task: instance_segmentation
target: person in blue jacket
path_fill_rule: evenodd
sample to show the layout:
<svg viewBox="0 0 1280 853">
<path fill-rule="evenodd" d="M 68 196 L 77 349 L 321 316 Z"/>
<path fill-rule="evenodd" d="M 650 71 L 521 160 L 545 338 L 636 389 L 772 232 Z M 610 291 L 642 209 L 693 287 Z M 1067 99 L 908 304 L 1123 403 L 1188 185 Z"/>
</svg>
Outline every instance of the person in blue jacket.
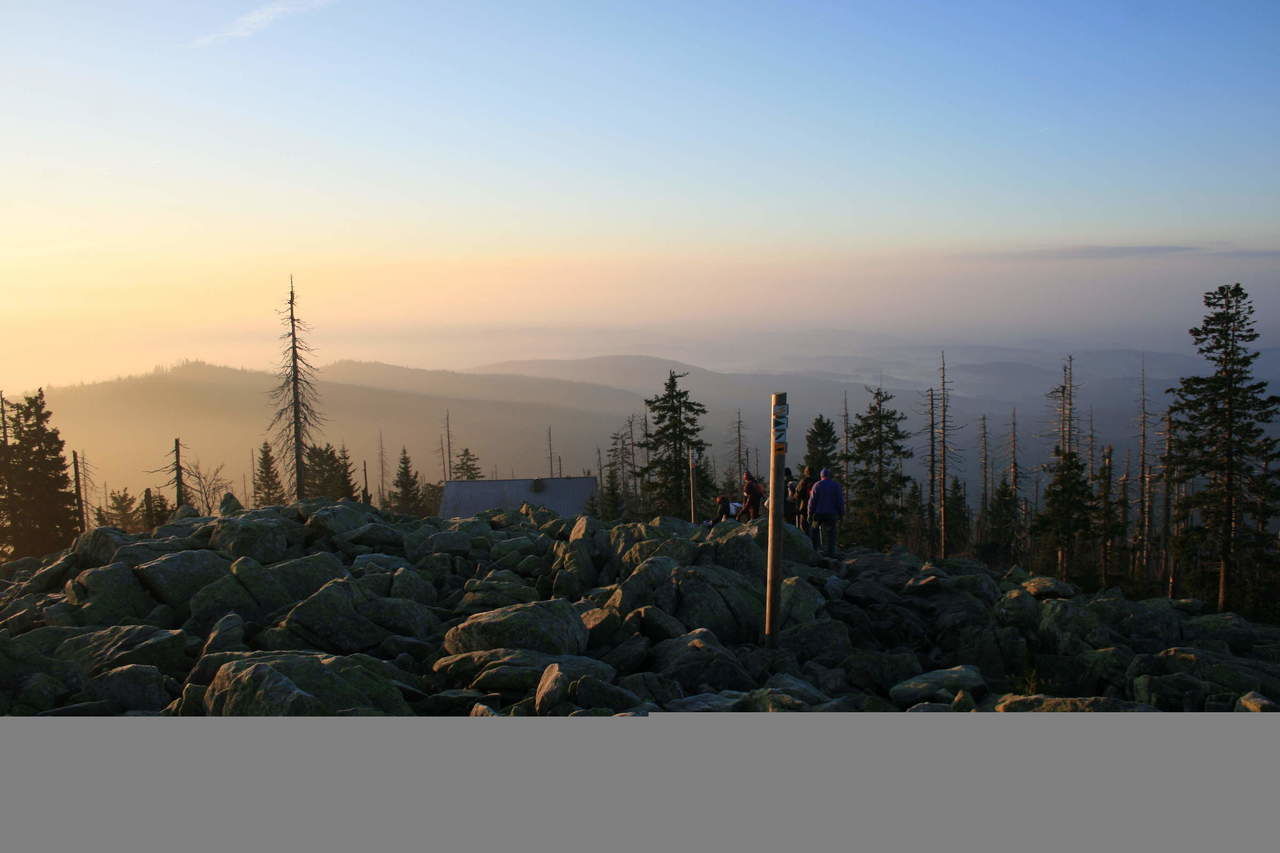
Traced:
<svg viewBox="0 0 1280 853">
<path fill-rule="evenodd" d="M 812 523 L 820 533 L 823 551 L 827 557 L 835 557 L 837 524 L 844 514 L 844 500 L 843 491 L 839 484 L 833 479 L 831 470 L 825 467 L 821 472 L 819 481 L 815 483 L 810 492 L 808 504 L 808 515 Z"/>
</svg>

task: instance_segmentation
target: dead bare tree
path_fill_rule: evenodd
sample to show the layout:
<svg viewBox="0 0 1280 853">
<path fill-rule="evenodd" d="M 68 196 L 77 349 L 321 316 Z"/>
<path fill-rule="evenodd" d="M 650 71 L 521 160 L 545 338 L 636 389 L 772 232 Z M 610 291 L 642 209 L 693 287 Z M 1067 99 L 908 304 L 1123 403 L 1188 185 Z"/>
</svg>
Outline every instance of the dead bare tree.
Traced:
<svg viewBox="0 0 1280 853">
<path fill-rule="evenodd" d="M 311 328 L 297 316 L 297 303 L 293 280 L 290 275 L 290 289 L 286 307 L 280 312 L 285 326 L 281 339 L 284 343 L 281 364 L 277 374 L 280 382 L 269 394 L 277 407 L 267 430 L 276 432 L 275 440 L 286 471 L 293 479 L 294 492 L 297 500 L 305 499 L 305 449 L 312 442 L 314 433 L 324 421 L 318 407 L 319 397 L 316 385 L 316 372 L 308 357 L 314 350 L 303 338 L 303 334 Z"/>
<path fill-rule="evenodd" d="M 231 490 L 231 482 L 223 474 L 224 464 L 219 464 L 209 471 L 203 471 L 198 460 L 187 468 L 187 474 L 190 478 L 192 498 L 196 503 L 196 509 L 203 515 L 211 515 L 216 511 L 223 496 Z"/>
<path fill-rule="evenodd" d="M 950 412 L 950 394 L 952 382 L 947 378 L 945 352 L 940 354 L 939 375 L 939 388 L 936 396 L 937 410 L 937 418 L 935 426 L 937 434 L 938 497 L 938 551 L 940 559 L 947 559 L 948 552 L 947 528 L 948 524 L 947 511 L 947 475 L 949 462 L 958 462 L 960 453 L 953 440 L 954 433 L 961 428 L 953 423 Z"/>
<path fill-rule="evenodd" d="M 1138 573 L 1144 580 L 1149 572 L 1150 562 L 1151 514 L 1151 473 L 1149 464 L 1148 435 L 1150 421 L 1146 383 L 1144 353 L 1140 373 L 1138 404 L 1138 414 L 1136 420 L 1139 441 L 1138 460 L 1138 516 L 1136 528 Z"/>
</svg>

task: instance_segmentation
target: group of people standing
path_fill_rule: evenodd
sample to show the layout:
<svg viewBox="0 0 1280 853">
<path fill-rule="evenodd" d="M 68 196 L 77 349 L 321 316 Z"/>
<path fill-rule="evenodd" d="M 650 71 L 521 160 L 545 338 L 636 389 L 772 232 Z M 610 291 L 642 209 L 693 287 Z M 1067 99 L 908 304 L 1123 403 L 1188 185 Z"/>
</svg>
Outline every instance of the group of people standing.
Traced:
<svg viewBox="0 0 1280 853">
<path fill-rule="evenodd" d="M 829 557 L 835 556 L 838 523 L 844 515 L 845 508 L 843 490 L 829 468 L 823 468 L 815 478 L 810 467 L 804 467 L 800 481 L 795 479 L 790 468 L 785 468 L 784 491 L 784 518 L 787 523 L 797 526 L 809 535 L 813 544 Z M 717 497 L 717 514 L 714 522 L 735 518 L 740 521 L 748 521 L 759 518 L 765 503 L 766 493 L 763 485 L 750 471 L 743 474 L 743 490 L 740 502 L 733 502 L 727 494 Z"/>
</svg>

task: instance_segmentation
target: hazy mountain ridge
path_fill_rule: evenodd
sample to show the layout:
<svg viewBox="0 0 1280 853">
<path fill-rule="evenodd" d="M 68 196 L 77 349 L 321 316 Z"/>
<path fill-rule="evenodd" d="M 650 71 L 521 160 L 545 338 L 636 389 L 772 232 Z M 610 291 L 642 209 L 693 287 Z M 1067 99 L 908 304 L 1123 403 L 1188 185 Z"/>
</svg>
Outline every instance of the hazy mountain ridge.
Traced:
<svg viewBox="0 0 1280 853">
<path fill-rule="evenodd" d="M 897 407 L 909 415 L 907 427 L 917 432 L 926 426 L 923 389 L 937 383 L 937 351 L 931 348 L 894 346 L 892 359 L 877 362 L 870 356 L 813 356 L 806 371 L 793 359 L 790 372 L 721 372 L 670 359 L 639 355 L 505 361 L 461 371 L 430 370 L 371 362 L 339 361 L 320 370 L 321 409 L 328 418 L 320 440 L 346 444 L 357 466 L 369 462 L 371 488 L 377 490 L 377 433 L 382 429 L 390 478 L 401 444 L 407 447 L 417 467 L 433 479 L 441 476 L 439 442 L 446 409 L 450 412 L 455 453 L 465 445 L 478 454 L 485 475 L 533 475 L 547 472 L 547 427 L 551 426 L 553 450 L 567 475 L 596 469 L 596 454 L 631 413 L 642 414 L 644 398 L 658 394 L 669 370 L 689 374 L 681 383 L 707 408 L 703 436 L 720 466 L 732 459 L 732 423 L 741 408 L 748 452 L 767 454 L 768 404 L 771 392 L 788 391 L 792 412 L 792 466 L 800 461 L 805 430 L 819 411 L 838 422 L 846 393 L 852 415 L 865 407 L 867 376 L 881 366 Z M 249 452 L 262 442 L 271 412 L 268 393 L 276 380 L 270 373 L 194 362 L 112 381 L 47 389 L 56 424 L 72 448 L 87 453 L 98 486 L 158 486 L 165 477 L 145 473 L 162 465 L 177 435 L 206 468 L 221 461 L 238 492 L 249 469 Z M 1061 356 L 1042 352 L 1015 361 L 974 358 L 1024 352 L 1015 348 L 962 348 L 947 351 L 956 442 L 961 456 L 953 471 L 970 478 L 976 469 L 978 417 L 988 414 L 993 466 L 1002 467 L 1010 412 L 1017 407 L 1022 466 L 1027 470 L 1043 462 L 1050 448 L 1050 404 L 1045 395 L 1061 378 Z M 1077 405 L 1082 431 L 1087 431 L 1090 413 L 1102 444 L 1115 444 L 1120 465 L 1126 449 L 1136 450 L 1137 370 L 1145 358 L 1151 412 L 1163 411 L 1165 390 L 1177 383 L 1171 368 L 1202 364 L 1183 355 L 1129 350 L 1087 350 L 1076 356 Z M 1259 357 L 1256 374 L 1280 388 L 1280 350 L 1270 348 Z M 920 434 L 909 473 L 921 473 L 928 440 Z"/>
</svg>

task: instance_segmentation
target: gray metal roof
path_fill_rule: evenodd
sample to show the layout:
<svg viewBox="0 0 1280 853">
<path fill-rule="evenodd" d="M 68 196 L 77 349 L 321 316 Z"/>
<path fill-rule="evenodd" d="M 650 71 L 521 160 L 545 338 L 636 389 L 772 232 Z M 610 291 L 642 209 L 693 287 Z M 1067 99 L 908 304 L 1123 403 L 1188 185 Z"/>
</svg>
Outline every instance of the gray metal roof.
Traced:
<svg viewBox="0 0 1280 853">
<path fill-rule="evenodd" d="M 583 512 L 587 501 L 595 491 L 597 482 L 595 477 L 565 477 L 557 478 L 457 481 L 445 482 L 440 515 L 444 518 L 468 517 L 487 509 L 517 509 L 525 502 L 542 505 L 564 516 L 575 516 Z M 534 490 L 535 483 L 540 484 L 540 490 Z"/>
</svg>

